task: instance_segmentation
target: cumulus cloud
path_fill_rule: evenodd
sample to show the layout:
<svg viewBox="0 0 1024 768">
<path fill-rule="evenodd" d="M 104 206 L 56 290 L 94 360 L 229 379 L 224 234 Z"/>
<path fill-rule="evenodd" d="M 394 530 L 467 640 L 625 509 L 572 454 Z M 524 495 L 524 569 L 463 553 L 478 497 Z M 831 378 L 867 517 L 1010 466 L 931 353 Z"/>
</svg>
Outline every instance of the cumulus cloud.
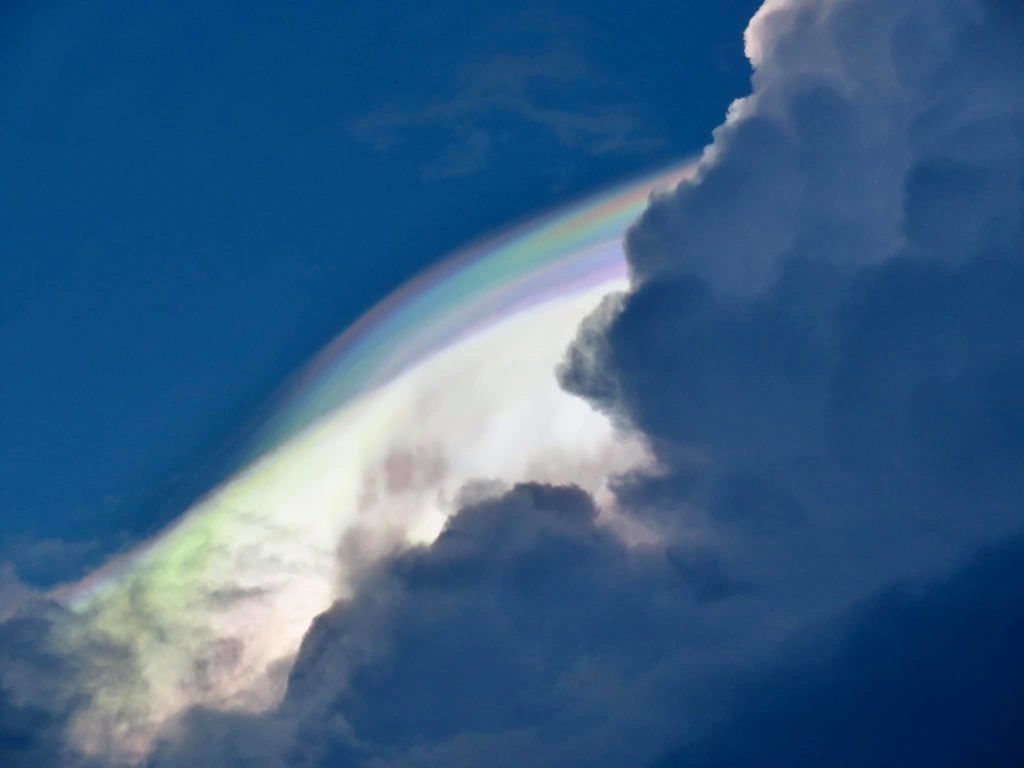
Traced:
<svg viewBox="0 0 1024 768">
<path fill-rule="evenodd" d="M 660 470 L 628 473 L 613 486 L 618 509 L 652 534 L 631 544 L 601 523 L 593 499 L 578 489 L 526 482 L 504 492 L 468 493 L 436 542 L 395 554 L 363 570 L 350 594 L 317 619 L 304 638 L 281 704 L 263 715 L 195 707 L 170 724 L 148 761 L 154 766 L 219 765 L 514 766 L 619 766 L 1018 765 L 1024 757 L 1014 699 L 1022 681 L 1013 641 L 1022 629 L 1024 449 L 1024 11 L 1009 0 L 768 0 L 746 31 L 754 90 L 734 104 L 691 181 L 656 199 L 628 235 L 631 290 L 607 299 L 581 328 L 557 375 L 564 386 L 645 438 Z M 51 749 L 75 704 L 71 693 L 44 695 L 17 682 L 36 675 L 5 672 L 0 706 L 6 749 Z M 403 488 L 430 462 L 397 453 L 383 466 L 381 485 Z M 0 645 L 20 649 L 14 626 L 8 621 Z"/>
<path fill-rule="evenodd" d="M 1019 586 L 1024 553 L 1024 540 L 1018 537 L 986 550 L 957 573 L 918 590 L 892 589 L 872 599 L 843 621 L 817 632 L 812 642 L 802 642 L 776 667 L 749 678 L 736 688 L 736 708 L 724 722 L 694 742 L 657 760 L 654 768 L 727 768 L 756 765 L 766 768 L 794 768 L 849 765 L 892 766 L 980 766 L 1013 768 L 1024 753 L 1024 714 L 1019 705 L 1019 693 L 1024 685 L 1024 667 L 1019 662 L 1018 639 L 1024 629 L 1024 593 Z"/>
<path fill-rule="evenodd" d="M 61 765 L 70 768 L 107 768 L 107 760 L 92 760 L 79 753 L 71 744 L 68 736 L 76 715 L 89 702 L 91 688 L 90 681 L 98 676 L 116 674 L 131 675 L 132 658 L 117 646 L 97 641 L 82 641 L 72 651 L 68 644 L 70 616 L 65 609 L 22 586 L 18 590 L 21 598 L 0 621 L 0 757 L 5 768 L 33 768 L 37 766 Z M 3 588 L 11 590 L 8 582 Z"/>
<path fill-rule="evenodd" d="M 630 478 L 621 489 L 634 505 L 679 516 L 726 536 L 747 567 L 766 556 L 762 529 L 788 523 L 792 531 L 778 540 L 787 548 L 798 530 L 826 557 L 808 569 L 848 561 L 875 580 L 912 574 L 1020 523 L 1022 436 L 1019 419 L 1022 364 L 1020 291 L 1024 285 L 1024 37 L 1015 5 L 958 0 L 899 3 L 769 1 L 750 24 L 746 45 L 755 67 L 753 94 L 735 103 L 693 179 L 654 201 L 628 235 L 634 289 L 610 301 L 585 324 L 559 372 L 564 385 L 648 435 L 668 470 L 664 478 Z"/>
<path fill-rule="evenodd" d="M 728 571 L 752 586 L 759 602 L 748 629 L 760 635 L 799 635 L 828 616 L 855 615 L 809 651 L 834 655 L 804 668 L 780 650 L 768 655 L 781 672 L 752 678 L 757 693 L 665 765 L 923 764 L 936 765 L 1009 764 L 1022 758 L 1020 741 L 1012 738 L 1002 674 L 1015 674 L 1013 657 L 986 638 L 1020 625 L 1019 587 L 1007 594 L 984 574 L 996 570 L 1009 581 L 1024 567 L 1020 545 L 1006 546 L 993 564 L 937 584 L 923 597 L 858 608 L 890 584 L 935 579 L 978 549 L 1017 532 L 1024 522 L 1024 410 L 1024 310 L 1024 32 L 1019 4 L 958 0 L 903 3 L 781 0 L 766 3 L 747 30 L 747 50 L 755 69 L 752 94 L 734 104 L 693 180 L 654 200 L 627 237 L 633 288 L 610 300 L 585 323 L 559 372 L 564 385 L 650 437 L 664 471 L 656 477 L 633 475 L 620 482 L 619 500 L 678 534 L 703 535 Z M 960 622 L 980 622 L 975 631 L 954 636 L 956 653 L 934 648 L 931 630 L 948 633 Z M 919 716 L 879 718 L 899 707 L 865 707 L 869 686 L 873 704 L 892 696 Z M 1004 598 L 974 612 L 962 593 L 979 596 L 990 587 Z M 991 743 L 972 734 L 979 709 L 994 723 Z M 968 660 L 959 677 L 944 670 L 955 657 Z M 866 683 L 843 675 L 866 674 L 877 663 L 882 669 Z M 910 685 L 920 685 L 927 702 L 914 702 Z"/>
<path fill-rule="evenodd" d="M 699 277 L 725 297 L 750 297 L 773 287 L 789 265 L 802 259 L 845 267 L 866 267 L 905 253 L 955 264 L 974 257 L 980 247 L 1007 249 L 1019 242 L 1022 214 L 1020 120 L 1020 14 L 1011 3 L 974 0 L 914 0 L 897 4 L 878 1 L 767 2 L 747 29 L 747 50 L 755 67 L 752 95 L 735 102 L 705 156 L 701 174 L 677 193 L 653 204 L 631 233 L 630 262 L 638 283 L 675 275 Z"/>
<path fill-rule="evenodd" d="M 664 696 L 665 679 L 700 679 L 720 643 L 738 635 L 734 614 L 719 607 L 749 599 L 708 552 L 693 547 L 629 546 L 597 521 L 597 510 L 590 496 L 577 488 L 524 484 L 497 498 L 470 504 L 452 517 L 435 543 L 390 557 L 368 576 L 352 600 L 341 601 L 317 619 L 307 635 L 289 680 L 287 697 L 265 727 L 216 712 L 194 711 L 156 754 L 156 765 L 187 765 L 204 753 L 209 733 L 229 733 L 228 743 L 245 743 L 244 733 L 277 734 L 277 759 L 288 765 L 328 765 L 346 759 L 358 764 L 421 766 L 636 764 L 656 757 L 656 747 L 677 732 L 676 707 L 650 706 Z M 697 689 L 687 696 L 691 703 L 701 698 Z"/>
</svg>

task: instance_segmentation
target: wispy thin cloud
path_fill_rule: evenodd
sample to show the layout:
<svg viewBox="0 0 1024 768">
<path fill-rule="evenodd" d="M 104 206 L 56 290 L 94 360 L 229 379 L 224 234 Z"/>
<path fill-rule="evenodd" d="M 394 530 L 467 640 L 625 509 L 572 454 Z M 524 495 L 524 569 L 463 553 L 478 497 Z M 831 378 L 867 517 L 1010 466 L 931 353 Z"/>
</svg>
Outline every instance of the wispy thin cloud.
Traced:
<svg viewBox="0 0 1024 768">
<path fill-rule="evenodd" d="M 615 152 L 634 152 L 658 146 L 661 142 L 637 116 L 636 104 L 598 101 L 583 103 L 577 94 L 607 79 L 578 51 L 567 45 L 556 45 L 536 55 L 501 53 L 466 62 L 451 90 L 412 104 L 389 104 L 349 123 L 351 135 L 384 153 L 412 137 L 417 130 L 440 129 L 447 135 L 445 147 L 421 166 L 423 174 L 430 177 L 462 176 L 484 169 L 500 146 L 513 140 L 515 123 L 534 129 L 564 147 L 592 156 Z"/>
</svg>

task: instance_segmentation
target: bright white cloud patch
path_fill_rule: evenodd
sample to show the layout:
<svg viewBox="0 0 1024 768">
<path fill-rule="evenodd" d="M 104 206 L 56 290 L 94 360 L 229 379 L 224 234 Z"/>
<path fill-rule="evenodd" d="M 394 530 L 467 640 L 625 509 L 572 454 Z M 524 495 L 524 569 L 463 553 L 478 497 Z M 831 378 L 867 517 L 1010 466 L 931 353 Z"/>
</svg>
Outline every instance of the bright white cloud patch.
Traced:
<svg viewBox="0 0 1024 768">
<path fill-rule="evenodd" d="M 753 18 L 746 32 L 746 49 L 754 68 L 751 94 L 735 102 L 704 156 L 696 178 L 683 193 L 661 199 L 633 230 L 630 264 L 640 281 L 659 275 L 692 275 L 708 280 L 718 291 L 736 297 L 750 297 L 771 288 L 787 265 L 801 259 L 854 268 L 872 265 L 920 248 L 951 264 L 963 260 L 979 242 L 991 248 L 1008 248 L 1022 232 L 1024 203 L 1019 170 L 1024 156 L 1018 131 L 1021 81 L 1015 69 L 1019 55 L 1012 4 L 974 0 L 819 0 L 769 0 Z M 1000 30 L 999 14 L 1008 17 Z"/>
<path fill-rule="evenodd" d="M 552 371 L 581 318 L 613 284 L 522 313 L 447 350 L 384 387 L 361 398 L 250 467 L 198 504 L 166 543 L 136 565 L 133 574 L 86 610 L 89 637 L 97 633 L 131 650 L 138 666 L 135 674 L 99 682 L 97 703 L 78 714 L 73 725 L 76 741 L 89 753 L 125 748 L 131 753 L 144 748 L 161 723 L 187 706 L 201 704 L 256 710 L 276 702 L 283 680 L 269 673 L 293 654 L 313 617 L 350 589 L 350 558 L 339 556 L 339 547 L 366 562 L 402 543 L 432 540 L 457 505 L 462 486 L 474 480 L 496 481 L 503 487 L 526 479 L 577 484 L 608 502 L 606 479 L 644 461 L 642 445 L 615 434 L 608 420 L 559 388 Z"/>
</svg>

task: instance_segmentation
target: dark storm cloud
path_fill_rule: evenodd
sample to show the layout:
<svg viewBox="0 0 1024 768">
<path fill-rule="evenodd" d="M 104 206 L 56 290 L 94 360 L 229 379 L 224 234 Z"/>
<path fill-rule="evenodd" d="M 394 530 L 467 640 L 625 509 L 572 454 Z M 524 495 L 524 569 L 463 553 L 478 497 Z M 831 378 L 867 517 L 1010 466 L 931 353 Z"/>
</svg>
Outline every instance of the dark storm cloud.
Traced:
<svg viewBox="0 0 1024 768">
<path fill-rule="evenodd" d="M 0 562 L 0 622 L 16 614 L 22 605 L 35 597 L 34 591 L 21 581 L 13 564 L 8 562 Z"/>
<path fill-rule="evenodd" d="M 606 301 L 583 326 L 559 373 L 564 385 L 649 439 L 661 471 L 618 479 L 619 504 L 661 532 L 659 544 L 630 548 L 595 522 L 593 503 L 577 491 L 528 485 L 463 508 L 434 545 L 392 557 L 311 627 L 292 673 L 287 698 L 265 727 L 218 713 L 193 711 L 157 753 L 168 765 L 187 764 L 209 739 L 252 747 L 245 734 L 275 735 L 273 754 L 282 764 L 403 766 L 514 765 L 1010 765 L 1024 757 L 1013 700 L 1022 672 L 1011 641 L 1021 631 L 1024 546 L 1014 537 L 1024 523 L 1024 167 L 1024 29 L 1013 4 L 964 1 L 773 2 L 755 19 L 746 42 L 756 69 L 753 96 L 734 106 L 694 180 L 655 200 L 627 238 L 633 288 Z"/>
<path fill-rule="evenodd" d="M 753 96 L 734 106 L 694 180 L 654 201 L 627 238 L 634 289 L 610 300 L 586 322 L 559 372 L 564 385 L 650 437 L 664 472 L 622 480 L 620 500 L 671 530 L 703 531 L 727 569 L 753 588 L 761 606 L 749 627 L 755 634 L 785 624 L 797 636 L 820 616 L 855 611 L 831 636 L 800 651 L 828 657 L 803 666 L 798 652 L 774 657 L 784 671 L 760 678 L 720 727 L 664 765 L 1017 765 L 1024 748 L 1014 731 L 1012 694 L 1021 666 L 999 637 L 1020 631 L 1022 550 L 1018 541 L 919 597 L 880 597 L 872 609 L 850 609 L 887 584 L 942 574 L 978 547 L 1019 531 L 1024 521 L 1024 398 L 1024 39 L 1019 10 L 1003 2 L 865 2 L 771 2 L 751 27 L 747 45 L 756 66 Z"/>
<path fill-rule="evenodd" d="M 1024 557 L 1024 541 L 1019 536 L 985 552 L 955 575 L 920 590 L 895 589 L 882 593 L 839 625 L 818 633 L 813 642 L 802 642 L 777 669 L 753 677 L 735 690 L 736 710 L 721 726 L 691 745 L 656 762 L 656 768 L 736 768 L 755 765 L 764 768 L 818 768 L 822 766 L 876 766 L 880 768 L 977 766 L 1014 768 L 1024 754 L 1024 712 L 1018 700 L 1024 685 L 1024 668 L 1019 659 L 1019 639 L 1024 631 L 1024 591 L 1020 586 Z"/>
<path fill-rule="evenodd" d="M 757 67 L 753 95 L 735 106 L 705 156 L 697 179 L 654 201 L 627 238 L 634 290 L 609 301 L 586 323 L 559 373 L 564 385 L 651 437 L 669 476 L 626 480 L 622 491 L 635 507 L 696 509 L 710 529 L 728 531 L 749 566 L 767 527 L 783 526 L 878 577 L 906 574 L 1019 523 L 1024 453 L 1021 408 L 1024 265 L 1024 34 L 1005 5 L 953 2 L 769 3 L 750 28 L 747 45 Z"/>
<path fill-rule="evenodd" d="M 748 35 L 755 89 L 718 130 L 695 180 L 654 201 L 628 238 L 633 288 L 606 301 L 582 328 L 559 373 L 565 386 L 648 438 L 661 470 L 619 478 L 615 488 L 622 510 L 660 533 L 657 543 L 629 546 L 597 521 L 594 501 L 576 489 L 523 484 L 499 497 L 467 499 L 435 544 L 395 554 L 363 573 L 353 595 L 318 617 L 302 644 L 281 706 L 262 716 L 194 708 L 169 727 L 149 760 L 154 767 L 189 766 L 702 766 L 1019 765 L 1024 755 L 1016 697 L 1023 681 L 1015 644 L 1024 625 L 1024 543 L 1024 301 L 1024 29 L 1017 3 L 974 0 L 770 0 Z M 10 738 L 33 745 L 33 718 L 52 731 L 66 716 L 62 705 L 41 710 L 27 699 L 8 715 Z"/>
<path fill-rule="evenodd" d="M 655 747 L 678 730 L 667 709 L 649 706 L 662 697 L 663 677 L 676 678 L 693 663 L 686 654 L 705 656 L 736 631 L 727 629 L 729 613 L 716 618 L 716 608 L 748 597 L 711 554 L 696 547 L 629 547 L 597 522 L 593 501 L 579 489 L 522 484 L 496 499 L 470 504 L 451 519 L 435 544 L 396 555 L 370 574 L 351 601 L 340 602 L 318 618 L 307 635 L 290 678 L 286 699 L 265 729 L 215 713 L 193 711 L 180 741 L 170 740 L 156 756 L 157 765 L 189 764 L 212 732 L 232 734 L 228 741 L 246 743 L 239 733 L 278 731 L 280 760 L 289 765 L 330 765 L 342 755 L 355 762 L 378 765 L 489 765 L 632 764 L 656 755 Z"/>
<path fill-rule="evenodd" d="M 0 763 L 7 768 L 35 768 L 39 766 L 65 766 L 69 768 L 104 768 L 106 761 L 86 758 L 70 746 L 67 736 L 74 716 L 88 701 L 88 677 L 104 670 L 120 669 L 129 675 L 126 656 L 118 649 L 104 644 L 90 644 L 72 655 L 63 641 L 70 617 L 64 609 L 22 587 L 14 590 L 8 581 L 1 585 L 8 595 L 17 590 L 22 599 L 5 614 L 0 616 Z"/>
<path fill-rule="evenodd" d="M 20 580 L 12 564 L 0 562 L 0 764 L 14 768 L 54 764 L 69 758 L 64 749 L 67 722 L 78 702 L 76 690 L 66 657 L 55 649 L 53 639 L 55 619 L 61 612 Z"/>
</svg>

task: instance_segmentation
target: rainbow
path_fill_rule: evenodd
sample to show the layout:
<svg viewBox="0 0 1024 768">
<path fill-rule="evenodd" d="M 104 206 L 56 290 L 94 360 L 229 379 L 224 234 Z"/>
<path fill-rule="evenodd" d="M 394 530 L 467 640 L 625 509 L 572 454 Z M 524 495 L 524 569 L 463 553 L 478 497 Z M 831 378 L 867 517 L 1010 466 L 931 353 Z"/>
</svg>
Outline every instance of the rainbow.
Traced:
<svg viewBox="0 0 1024 768">
<path fill-rule="evenodd" d="M 534 305 L 626 278 L 626 265 L 620 247 L 607 248 L 609 244 L 618 245 L 627 227 L 639 216 L 652 192 L 670 189 L 692 174 L 693 163 L 680 163 L 513 227 L 460 250 L 401 286 L 325 347 L 298 376 L 281 399 L 281 406 L 261 431 L 257 442 L 260 452 L 297 433 L 360 392 L 380 386 L 422 360 L 466 336 Z"/>
<path fill-rule="evenodd" d="M 80 581 L 53 593 L 70 610 L 66 641 L 73 648 L 92 647 L 97 640 L 126 647 L 134 660 L 133 673 L 97 674 L 89 706 L 76 717 L 74 737 L 84 751 L 102 751 L 116 744 L 128 755 L 142 755 L 163 722 L 194 704 L 251 709 L 269 706 L 281 695 L 281 677 L 268 674 L 293 655 L 312 618 L 349 589 L 361 566 L 398 546 L 430 541 L 459 504 L 463 486 L 477 479 L 506 484 L 529 479 L 576 483 L 605 500 L 607 479 L 645 460 L 645 447 L 615 432 L 607 419 L 559 389 L 552 372 L 583 317 L 609 292 L 628 285 L 621 238 L 654 192 L 672 187 L 693 173 L 693 164 L 678 164 L 528 222 L 462 250 L 392 293 L 328 346 L 291 381 L 254 442 L 249 464 L 194 504 L 166 530 Z"/>
</svg>

